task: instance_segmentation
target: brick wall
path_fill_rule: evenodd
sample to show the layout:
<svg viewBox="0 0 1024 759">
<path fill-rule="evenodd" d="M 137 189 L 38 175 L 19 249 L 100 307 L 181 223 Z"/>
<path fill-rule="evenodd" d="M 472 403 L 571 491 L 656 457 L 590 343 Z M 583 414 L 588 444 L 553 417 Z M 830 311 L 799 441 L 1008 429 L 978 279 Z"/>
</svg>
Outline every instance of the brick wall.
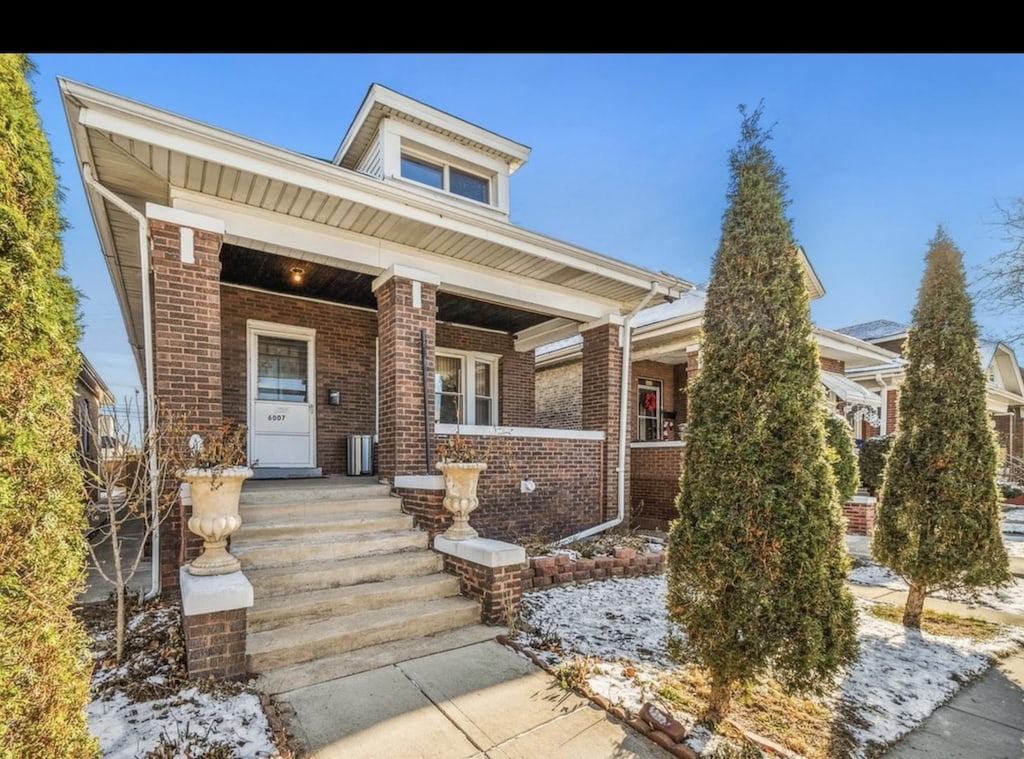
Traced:
<svg viewBox="0 0 1024 759">
<path fill-rule="evenodd" d="M 533 427 L 535 419 L 534 352 L 516 352 L 514 345 L 514 336 L 444 323 L 439 323 L 436 329 L 437 349 L 451 348 L 457 350 L 500 354 L 498 377 L 499 425 Z"/>
<path fill-rule="evenodd" d="M 189 677 L 200 679 L 212 676 L 219 678 L 241 678 L 247 674 L 245 655 L 246 643 L 246 608 L 184 616 L 183 624 L 186 647 L 186 663 Z"/>
<path fill-rule="evenodd" d="M 498 567 L 488 567 L 446 554 L 444 558 L 445 571 L 458 577 L 460 581 L 460 590 L 463 595 L 479 602 L 481 606 L 481 623 L 491 625 L 506 624 L 517 617 L 520 605 L 523 586 L 524 564 L 515 564 Z"/>
<path fill-rule="evenodd" d="M 542 589 L 555 585 L 574 584 L 615 577 L 633 577 L 662 573 L 665 567 L 666 553 L 662 551 L 638 554 L 634 548 L 615 548 L 614 556 L 572 559 L 566 554 L 530 558 L 522 574 L 523 591 Z"/>
<path fill-rule="evenodd" d="M 845 374 L 845 362 L 837 359 L 821 356 L 820 359 L 821 368 L 826 371 L 843 375 Z"/>
<path fill-rule="evenodd" d="M 424 380 L 421 355 L 421 334 L 425 336 L 428 386 L 432 391 L 435 368 L 436 308 L 436 285 L 421 284 L 421 307 L 414 307 L 412 281 L 393 275 L 376 289 L 380 364 L 380 423 L 378 453 L 378 471 L 383 477 L 392 478 L 397 475 L 424 474 L 424 403 L 426 403 L 428 420 L 434 419 L 434 395 L 431 390 L 424 399 Z"/>
<path fill-rule="evenodd" d="M 509 436 L 472 436 L 470 440 L 478 450 L 484 450 L 488 468 L 481 474 L 478 486 L 479 507 L 469 516 L 470 525 L 479 532 L 481 537 L 512 542 L 535 536 L 551 539 L 564 537 L 604 521 L 600 507 L 602 492 L 603 441 Z M 432 537 L 450 526 L 451 518 L 442 506 L 443 492 L 399 488 L 394 491 L 402 496 L 404 509 L 415 516 L 417 525 L 430 532 Z M 535 492 L 527 494 L 521 493 L 520 482 L 527 478 L 536 483 Z M 436 441 L 444 440 L 448 436 L 438 435 Z"/>
<path fill-rule="evenodd" d="M 619 344 L 620 327 L 608 324 L 592 328 L 583 332 L 582 381 L 582 425 L 585 430 L 600 430 L 606 433 L 603 459 L 608 463 L 605 467 L 603 512 L 604 520 L 615 518 L 617 509 L 617 472 L 619 433 L 620 394 L 622 361 L 622 350 Z M 627 454 L 625 476 L 625 505 L 629 508 L 629 458 Z M 627 425 L 630 416 L 627 412 Z"/>
<path fill-rule="evenodd" d="M 848 533 L 865 536 L 873 536 L 877 512 L 877 503 L 846 502 L 843 506 L 843 515 L 846 520 Z"/>
<path fill-rule="evenodd" d="M 675 501 L 679 491 L 684 452 L 684 447 L 680 444 L 667 447 L 651 447 L 635 446 L 630 449 L 631 464 L 630 477 L 631 517 L 630 526 L 634 529 L 667 529 L 670 521 L 677 517 Z"/>
<path fill-rule="evenodd" d="M 346 436 L 375 433 L 376 371 L 376 314 L 368 311 L 222 285 L 220 295 L 222 308 L 221 335 L 223 358 L 222 378 L 225 415 L 243 421 L 247 419 L 247 319 L 253 319 L 293 326 L 315 328 L 316 374 L 313 391 L 316 405 L 317 464 L 327 474 L 346 473 Z M 328 389 L 341 389 L 341 406 L 331 406 L 326 403 Z"/>
<path fill-rule="evenodd" d="M 545 428 L 578 430 L 583 429 L 581 413 L 582 381 L 582 364 L 579 360 L 538 369 L 536 373 L 536 426 Z"/>
<path fill-rule="evenodd" d="M 152 240 L 154 380 L 155 397 L 163 410 L 174 415 L 188 414 L 193 429 L 200 432 L 213 429 L 223 422 L 221 372 L 220 297 L 219 285 L 221 236 L 201 230 L 194 230 L 194 263 L 182 263 L 180 250 L 181 234 L 178 225 L 151 219 L 150 230 Z M 189 515 L 179 500 L 161 531 L 160 564 L 162 588 L 169 590 L 178 589 L 178 567 L 199 555 L 203 540 L 186 529 Z M 174 480 L 167 487 L 178 488 Z"/>
</svg>

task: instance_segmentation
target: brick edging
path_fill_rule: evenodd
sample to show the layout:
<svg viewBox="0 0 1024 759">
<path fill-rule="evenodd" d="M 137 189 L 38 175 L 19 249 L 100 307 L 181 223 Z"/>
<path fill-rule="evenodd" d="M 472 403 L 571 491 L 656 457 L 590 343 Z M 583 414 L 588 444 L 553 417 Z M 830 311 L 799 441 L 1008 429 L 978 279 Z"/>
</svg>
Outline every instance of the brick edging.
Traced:
<svg viewBox="0 0 1024 759">
<path fill-rule="evenodd" d="M 547 556 L 530 557 L 522 572 L 523 592 L 554 586 L 619 577 L 635 577 L 662 573 L 665 567 L 666 551 L 639 553 L 633 548 L 616 548 L 613 556 L 573 559 L 567 554 Z"/>
</svg>

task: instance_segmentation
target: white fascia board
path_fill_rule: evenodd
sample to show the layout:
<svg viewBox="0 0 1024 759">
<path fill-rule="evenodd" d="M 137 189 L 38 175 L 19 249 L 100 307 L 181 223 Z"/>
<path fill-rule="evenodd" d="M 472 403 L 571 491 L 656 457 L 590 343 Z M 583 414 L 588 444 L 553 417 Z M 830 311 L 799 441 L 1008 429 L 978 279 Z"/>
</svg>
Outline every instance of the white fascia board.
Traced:
<svg viewBox="0 0 1024 759">
<path fill-rule="evenodd" d="M 1008 406 L 1024 405 L 1024 398 L 1019 394 L 988 385 L 986 391 L 990 411 L 994 409 L 1005 412 Z"/>
<path fill-rule="evenodd" d="M 703 319 L 703 310 L 695 315 L 687 315 L 676 320 L 665 322 L 658 322 L 638 328 L 633 333 L 633 342 L 635 346 L 643 341 L 678 334 L 685 334 L 697 331 L 701 328 Z"/>
<path fill-rule="evenodd" d="M 436 286 L 440 285 L 440 278 L 430 272 L 425 271 L 398 264 L 393 264 L 374 279 L 371 285 L 371 290 L 374 292 L 382 285 L 394 277 Z"/>
<path fill-rule="evenodd" d="M 145 214 L 148 219 L 162 221 L 184 227 L 203 230 L 216 234 L 223 235 L 225 230 L 223 220 L 147 202 Z"/>
<path fill-rule="evenodd" d="M 342 190 L 346 199 L 407 218 L 512 247 L 545 260 L 569 266 L 645 290 L 654 285 L 658 296 L 675 297 L 693 287 L 692 283 L 673 276 L 655 273 L 494 220 L 449 206 L 440 209 L 396 187 L 342 168 L 336 165 L 271 146 L 129 101 L 116 100 L 112 108 L 101 110 L 95 104 L 79 112 L 79 123 L 85 128 L 114 133 L 173 151 L 337 197 Z M 97 91 L 76 87 L 78 99 L 87 99 Z"/>
<path fill-rule="evenodd" d="M 563 318 L 555 318 L 523 330 L 516 334 L 515 349 L 520 352 L 527 352 L 541 346 L 556 342 L 579 333 L 579 323 Z"/>
<path fill-rule="evenodd" d="M 820 327 L 814 327 L 813 331 L 820 346 L 824 346 L 855 356 L 874 360 L 875 364 L 890 361 L 899 358 L 898 354 L 873 344 L 835 331 Z"/>
<path fill-rule="evenodd" d="M 595 430 L 571 430 L 546 428 L 470 425 L 438 423 L 435 427 L 435 434 L 442 435 L 483 436 L 539 438 L 574 440 L 605 440 L 605 431 Z"/>
<path fill-rule="evenodd" d="M 669 343 L 644 348 L 638 347 L 634 347 L 631 356 L 631 362 L 648 361 L 658 361 L 660 356 L 679 351 L 691 352 L 695 347 L 699 347 L 699 344 L 695 344 L 692 339 L 680 339 L 680 340 Z"/>
<path fill-rule="evenodd" d="M 617 303 L 604 299 L 589 298 L 576 292 L 526 278 L 504 273 L 411 248 L 285 216 L 185 191 L 176 191 L 172 196 L 173 207 L 218 217 L 225 221 L 225 236 L 264 241 L 287 249 L 292 248 L 322 255 L 341 264 L 351 263 L 354 269 L 378 275 L 393 265 L 428 271 L 441 280 L 440 290 L 479 299 L 483 294 L 488 301 L 581 321 L 595 319 L 618 307 Z"/>
</svg>

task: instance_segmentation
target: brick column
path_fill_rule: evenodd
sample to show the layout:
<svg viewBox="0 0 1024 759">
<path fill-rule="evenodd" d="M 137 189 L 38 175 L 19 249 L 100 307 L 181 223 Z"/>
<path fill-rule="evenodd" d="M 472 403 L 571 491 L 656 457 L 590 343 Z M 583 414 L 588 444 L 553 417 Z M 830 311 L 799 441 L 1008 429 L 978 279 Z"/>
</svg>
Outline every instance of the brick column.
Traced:
<svg viewBox="0 0 1024 759">
<path fill-rule="evenodd" d="M 621 327 L 617 324 L 605 322 L 581 331 L 583 339 L 582 358 L 582 425 L 584 430 L 601 430 L 605 432 L 604 450 L 603 513 L 606 520 L 614 518 L 617 512 L 617 474 L 619 435 L 621 374 L 622 368 L 622 349 L 619 338 Z M 625 480 L 625 525 L 629 525 L 629 483 L 628 468 L 629 458 L 627 449 Z M 627 430 L 630 417 L 627 412 Z"/>
<path fill-rule="evenodd" d="M 220 267 L 219 253 L 223 237 L 223 224 L 218 231 L 216 221 L 171 209 L 150 206 L 146 208 L 150 216 L 153 311 L 152 315 L 155 399 L 164 410 L 174 415 L 187 414 L 197 429 L 212 429 L 222 422 L 221 338 L 220 321 Z M 161 528 L 160 567 L 163 589 L 178 589 L 178 567 L 200 554 L 203 540 L 187 530 L 188 507 L 180 502 Z M 177 487 L 176 481 L 169 477 L 171 487 Z"/>
<path fill-rule="evenodd" d="M 394 266 L 373 281 L 373 289 L 377 299 L 380 374 L 379 381 L 380 420 L 379 425 L 378 470 L 381 476 L 393 481 L 395 476 L 437 474 L 427 469 L 433 462 L 425 461 L 424 428 L 424 402 L 427 408 L 427 425 L 432 438 L 434 423 L 434 404 L 433 381 L 435 367 L 437 278 L 427 273 Z M 421 344 L 426 341 L 426 399 L 422 363 Z"/>
<path fill-rule="evenodd" d="M 897 427 L 898 419 L 899 389 L 889 389 L 885 391 L 886 395 L 885 401 L 886 403 L 886 420 L 884 434 L 890 435 L 895 433 Z"/>
</svg>

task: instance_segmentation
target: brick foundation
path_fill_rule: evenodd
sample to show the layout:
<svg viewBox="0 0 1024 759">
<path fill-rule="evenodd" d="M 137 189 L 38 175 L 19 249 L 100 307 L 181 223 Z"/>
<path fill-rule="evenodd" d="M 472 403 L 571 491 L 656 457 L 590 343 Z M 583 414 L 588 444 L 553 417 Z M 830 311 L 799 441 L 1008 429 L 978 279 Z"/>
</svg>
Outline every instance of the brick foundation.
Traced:
<svg viewBox="0 0 1024 759">
<path fill-rule="evenodd" d="M 573 559 L 567 554 L 529 558 L 528 566 L 522 572 L 522 585 L 524 591 L 537 590 L 556 585 L 579 583 L 616 577 L 635 577 L 663 573 L 665 568 L 666 553 L 662 551 L 640 554 L 630 548 L 616 548 L 613 556 Z"/>
<path fill-rule="evenodd" d="M 444 555 L 444 570 L 459 577 L 461 594 L 481 603 L 481 623 L 491 625 L 506 625 L 518 615 L 523 586 L 522 579 L 524 569 L 522 563 L 498 567 L 487 567 L 455 556 Z"/>
<path fill-rule="evenodd" d="M 634 529 L 648 529 L 667 530 L 670 522 L 678 516 L 675 503 L 680 488 L 684 451 L 682 442 L 671 443 L 635 444 L 630 448 L 631 465 L 630 469 L 631 519 L 630 526 Z"/>
</svg>

